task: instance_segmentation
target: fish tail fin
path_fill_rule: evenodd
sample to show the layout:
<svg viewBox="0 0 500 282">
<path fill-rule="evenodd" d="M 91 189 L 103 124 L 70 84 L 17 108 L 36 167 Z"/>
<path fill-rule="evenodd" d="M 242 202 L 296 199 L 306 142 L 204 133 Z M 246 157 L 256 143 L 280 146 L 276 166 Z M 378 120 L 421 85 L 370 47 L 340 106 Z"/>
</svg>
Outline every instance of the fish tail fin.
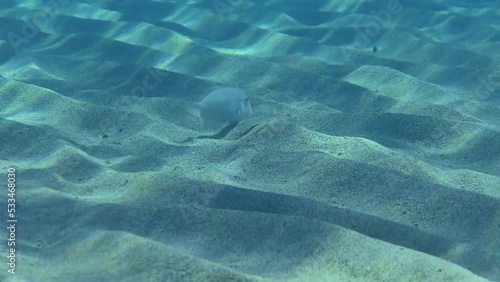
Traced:
<svg viewBox="0 0 500 282">
<path fill-rule="evenodd" d="M 185 107 L 186 111 L 195 116 L 201 119 L 201 110 L 198 104 L 196 103 L 188 103 L 184 105 L 186 106 Z"/>
</svg>

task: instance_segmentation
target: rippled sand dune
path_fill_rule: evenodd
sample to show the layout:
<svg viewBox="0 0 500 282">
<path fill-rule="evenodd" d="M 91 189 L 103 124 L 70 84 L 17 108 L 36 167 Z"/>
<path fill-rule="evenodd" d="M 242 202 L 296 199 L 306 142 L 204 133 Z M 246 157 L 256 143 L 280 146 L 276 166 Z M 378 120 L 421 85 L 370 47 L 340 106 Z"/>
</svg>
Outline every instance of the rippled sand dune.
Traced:
<svg viewBox="0 0 500 282">
<path fill-rule="evenodd" d="M 58 0 L 42 7 L 39 1 L 1 1 L 0 7 L 0 175 L 5 183 L 9 166 L 17 169 L 17 275 L 0 272 L 1 281 L 500 281 L 500 51 L 499 3 L 463 1 L 306 1 L 292 0 L 250 1 L 72 1 Z M 252 101 L 255 115 L 224 135 L 210 138 L 195 137 L 217 133 L 203 128 L 199 121 L 184 110 L 185 101 L 196 101 L 220 85 L 244 88 Z M 6 203 L 6 192 L 0 195 L 1 203 Z"/>
</svg>

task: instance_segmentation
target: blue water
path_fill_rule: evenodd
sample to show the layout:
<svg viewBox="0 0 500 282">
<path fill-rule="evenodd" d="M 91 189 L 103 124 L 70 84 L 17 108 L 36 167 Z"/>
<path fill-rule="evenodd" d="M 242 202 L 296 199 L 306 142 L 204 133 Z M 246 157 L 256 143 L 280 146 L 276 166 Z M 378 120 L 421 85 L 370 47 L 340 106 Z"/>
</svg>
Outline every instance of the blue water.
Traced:
<svg viewBox="0 0 500 282">
<path fill-rule="evenodd" d="M 379 1 L 294 0 L 246 1 L 238 0 L 136 1 L 3 0 L 0 4 L 0 171 L 4 226 L 0 281 L 500 281 L 500 2 L 496 1 L 436 1 L 389 0 Z M 210 99 L 213 103 L 197 104 L 199 117 L 185 110 L 222 86 L 242 89 L 249 101 L 224 96 Z M 238 122 L 207 129 L 208 119 L 230 114 Z M 251 101 L 252 117 L 245 109 Z"/>
</svg>

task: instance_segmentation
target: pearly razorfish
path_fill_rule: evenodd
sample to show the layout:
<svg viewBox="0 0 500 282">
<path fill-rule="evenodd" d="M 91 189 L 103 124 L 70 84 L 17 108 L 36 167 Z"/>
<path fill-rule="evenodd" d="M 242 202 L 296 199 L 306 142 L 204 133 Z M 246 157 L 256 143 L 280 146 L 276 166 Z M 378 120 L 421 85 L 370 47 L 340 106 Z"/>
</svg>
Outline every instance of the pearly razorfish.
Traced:
<svg viewBox="0 0 500 282">
<path fill-rule="evenodd" d="M 211 92 L 198 103 L 189 103 L 186 107 L 187 111 L 201 119 L 205 127 L 214 129 L 218 128 L 227 123 L 232 124 L 237 123 L 252 116 L 252 109 L 250 101 L 244 91 L 238 88 L 227 87 L 225 88 L 221 88 Z"/>
</svg>

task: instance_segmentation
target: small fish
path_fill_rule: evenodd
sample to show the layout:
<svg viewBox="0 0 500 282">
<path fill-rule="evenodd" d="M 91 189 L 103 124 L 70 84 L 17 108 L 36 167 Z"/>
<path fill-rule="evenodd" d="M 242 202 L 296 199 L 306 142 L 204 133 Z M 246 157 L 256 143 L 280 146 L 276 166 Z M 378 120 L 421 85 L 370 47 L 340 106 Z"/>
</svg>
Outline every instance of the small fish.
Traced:
<svg viewBox="0 0 500 282">
<path fill-rule="evenodd" d="M 190 113 L 200 118 L 206 128 L 216 129 L 227 123 L 231 124 L 236 123 L 251 117 L 253 113 L 250 101 L 248 97 L 243 90 L 237 88 L 228 87 L 224 88 L 221 88 L 211 92 L 198 103 L 190 103 L 186 106 L 186 110 Z"/>
</svg>

